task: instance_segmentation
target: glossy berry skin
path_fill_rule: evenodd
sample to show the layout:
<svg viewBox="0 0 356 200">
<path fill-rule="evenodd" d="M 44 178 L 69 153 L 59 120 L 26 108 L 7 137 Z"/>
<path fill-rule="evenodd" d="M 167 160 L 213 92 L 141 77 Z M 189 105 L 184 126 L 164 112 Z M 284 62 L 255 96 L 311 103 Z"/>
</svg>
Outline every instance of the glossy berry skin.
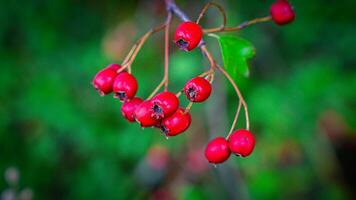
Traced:
<svg viewBox="0 0 356 200">
<path fill-rule="evenodd" d="M 159 125 L 160 121 L 160 119 L 156 119 L 158 118 L 154 117 L 155 115 L 153 108 L 154 106 L 153 102 L 150 100 L 145 100 L 147 101 L 143 101 L 136 109 L 134 113 L 135 120 L 139 123 L 141 127 L 148 127 L 155 126 Z"/>
<path fill-rule="evenodd" d="M 191 123 L 191 116 L 189 112 L 185 112 L 185 109 L 181 108 L 178 108 L 176 112 L 172 115 L 168 117 L 163 119 L 161 123 L 160 128 L 165 135 L 168 136 L 174 136 L 179 134 L 183 132 L 188 129 Z"/>
<path fill-rule="evenodd" d="M 229 158 L 230 154 L 230 149 L 229 151 L 228 143 L 226 139 L 222 137 L 216 137 L 207 144 L 205 151 L 205 156 L 207 160 L 211 163 L 216 164 L 221 163 L 225 161 Z"/>
<path fill-rule="evenodd" d="M 124 101 L 128 99 L 132 99 L 135 95 L 138 89 L 138 84 L 136 78 L 132 75 L 127 72 L 123 72 L 116 76 L 116 77 L 113 84 L 113 92 L 115 93 L 114 97 L 120 99 L 120 101 Z"/>
<path fill-rule="evenodd" d="M 209 81 L 208 82 L 205 78 L 199 77 L 195 77 L 187 82 L 184 87 L 184 92 L 189 101 L 194 102 L 202 102 L 206 100 L 210 95 L 211 93 L 212 87 Z"/>
<path fill-rule="evenodd" d="M 178 45 L 179 48 L 185 51 L 190 51 L 196 47 L 197 47 L 201 40 L 203 35 L 202 28 L 197 24 L 193 22 L 182 22 L 177 28 L 175 32 L 174 38 L 174 42 Z"/>
<path fill-rule="evenodd" d="M 252 152 L 254 148 L 255 144 L 255 140 L 254 136 L 250 131 L 242 129 L 241 129 L 232 133 L 230 137 L 229 138 L 229 147 L 231 151 L 232 152 L 237 155 L 244 157 L 249 156 Z"/>
<path fill-rule="evenodd" d="M 274 22 L 279 25 L 284 25 L 290 23 L 294 20 L 295 16 L 295 14 L 291 5 L 287 0 L 277 0 L 275 3 L 274 2 L 270 8 L 270 15 L 271 15 Z"/>
<path fill-rule="evenodd" d="M 124 102 L 121 107 L 121 112 L 122 114 L 128 121 L 133 122 L 135 121 L 135 117 L 134 113 L 135 111 L 138 107 L 143 101 L 141 98 L 135 97 L 130 100 Z"/>
<path fill-rule="evenodd" d="M 117 64 L 110 64 L 110 65 L 99 71 L 95 76 L 92 81 L 92 84 L 97 91 L 98 91 L 101 96 L 103 96 L 112 92 L 113 91 L 112 88 L 114 80 L 118 74 L 116 72 L 121 66 Z"/>
<path fill-rule="evenodd" d="M 175 113 L 179 106 L 179 101 L 175 94 L 171 92 L 161 92 L 152 98 L 151 100 L 153 104 L 154 117 L 157 119 L 162 119 L 171 115 Z"/>
</svg>

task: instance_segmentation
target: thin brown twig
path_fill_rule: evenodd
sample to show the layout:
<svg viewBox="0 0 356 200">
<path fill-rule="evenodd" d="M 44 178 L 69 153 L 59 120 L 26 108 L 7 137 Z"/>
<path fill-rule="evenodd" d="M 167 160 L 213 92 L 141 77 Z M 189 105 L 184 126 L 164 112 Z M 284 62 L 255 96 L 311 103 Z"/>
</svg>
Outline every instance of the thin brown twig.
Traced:
<svg viewBox="0 0 356 200">
<path fill-rule="evenodd" d="M 167 20 L 166 19 L 165 36 L 165 54 L 164 73 L 164 91 L 166 91 L 168 90 L 169 76 L 168 78 L 169 68 L 169 42 L 170 44 L 169 37 L 169 30 L 172 19 L 172 12 L 168 11 Z"/>
<path fill-rule="evenodd" d="M 151 99 L 160 89 L 165 83 L 165 81 L 163 78 L 161 81 L 152 92 L 147 99 Z"/>
<path fill-rule="evenodd" d="M 190 112 L 189 111 L 191 108 L 193 104 L 193 102 L 188 102 L 190 103 L 186 106 L 185 111 L 184 113 Z"/>
<path fill-rule="evenodd" d="M 257 23 L 261 23 L 269 21 L 271 21 L 271 16 L 265 16 L 267 17 L 258 18 L 252 19 L 254 20 L 246 21 L 235 27 L 221 27 L 208 29 L 204 29 L 203 32 L 205 33 L 209 33 L 226 32 L 235 31 L 243 29 L 249 26 Z"/>
<path fill-rule="evenodd" d="M 244 107 L 245 112 L 246 124 L 246 129 L 249 130 L 250 126 L 249 122 L 248 109 L 247 105 L 238 87 L 234 81 L 231 77 L 221 66 L 217 65 L 217 69 L 223 73 L 223 74 L 229 81 L 235 90 L 235 91 L 239 98 L 240 102 Z M 226 138 L 230 138 L 229 137 L 234 129 L 235 127 L 240 109 L 240 106 L 238 106 L 237 111 L 235 115 L 235 117 L 230 130 L 229 133 Z"/>
<path fill-rule="evenodd" d="M 203 8 L 200 13 L 196 21 L 197 24 L 199 24 L 199 23 L 202 18 L 206 13 L 209 7 L 210 8 L 212 6 L 216 7 L 219 11 L 221 14 L 223 18 L 223 24 L 218 28 L 224 28 L 226 26 L 227 20 L 226 14 L 224 8 L 220 5 L 216 3 L 212 2 L 208 2 Z"/>
<path fill-rule="evenodd" d="M 200 48 L 203 53 L 207 58 L 210 64 L 210 68 L 211 70 L 215 70 L 216 64 L 216 63 L 211 54 L 208 50 L 206 46 L 207 45 L 202 45 Z"/>
<path fill-rule="evenodd" d="M 132 47 L 129 52 L 126 56 L 123 62 L 122 61 L 122 65 L 125 65 L 129 59 L 132 55 L 132 54 L 136 48 L 137 47 L 137 43 L 135 43 Z"/>
<path fill-rule="evenodd" d="M 204 77 L 209 75 L 215 72 L 213 71 L 215 70 L 210 69 L 209 70 L 202 73 L 203 74 L 197 75 L 200 77 Z"/>
<path fill-rule="evenodd" d="M 184 90 L 180 90 L 180 91 L 176 93 L 176 97 L 179 98 L 183 91 Z"/>
<path fill-rule="evenodd" d="M 161 88 L 163 85 L 166 92 L 168 88 L 168 81 L 169 63 L 169 29 L 172 19 L 172 12 L 168 11 L 167 17 L 165 25 L 165 55 L 164 72 L 164 76 L 162 80 L 161 81 L 152 92 L 147 99 L 149 99 L 153 97 Z"/>
<path fill-rule="evenodd" d="M 127 56 L 124 61 L 122 66 L 118 71 L 117 69 L 117 73 L 119 73 L 123 71 L 128 67 L 131 67 L 132 63 L 136 57 L 139 51 L 142 47 L 143 45 L 151 35 L 162 30 L 166 25 L 166 23 L 163 24 L 158 26 L 151 29 L 147 32 L 135 43 Z"/>
</svg>

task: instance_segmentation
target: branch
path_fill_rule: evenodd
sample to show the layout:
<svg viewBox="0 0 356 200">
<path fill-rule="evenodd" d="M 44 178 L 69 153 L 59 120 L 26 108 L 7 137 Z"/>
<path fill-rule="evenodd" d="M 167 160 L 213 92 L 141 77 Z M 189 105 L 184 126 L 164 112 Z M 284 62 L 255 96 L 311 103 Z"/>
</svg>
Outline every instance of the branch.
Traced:
<svg viewBox="0 0 356 200">
<path fill-rule="evenodd" d="M 235 27 L 228 27 L 222 26 L 217 28 L 205 29 L 202 31 L 205 33 L 211 33 L 224 32 L 228 32 L 240 30 L 245 28 L 249 26 L 254 24 L 259 23 L 270 21 L 272 20 L 272 17 L 270 16 L 265 16 L 267 17 L 258 18 L 252 19 L 254 20 L 246 21 Z"/>
</svg>

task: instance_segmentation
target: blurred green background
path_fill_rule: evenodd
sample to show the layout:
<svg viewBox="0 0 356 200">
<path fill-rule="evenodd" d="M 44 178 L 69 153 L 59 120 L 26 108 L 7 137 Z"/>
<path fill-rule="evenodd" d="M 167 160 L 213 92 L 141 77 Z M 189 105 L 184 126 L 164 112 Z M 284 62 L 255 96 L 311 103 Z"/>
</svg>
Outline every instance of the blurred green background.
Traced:
<svg viewBox="0 0 356 200">
<path fill-rule="evenodd" d="M 237 97 L 225 80 L 217 75 L 212 96 L 206 103 L 192 106 L 193 124 L 187 132 L 179 136 L 166 140 L 158 130 L 150 129 L 141 130 L 138 124 L 128 124 L 120 114 L 120 103 L 110 96 L 100 97 L 90 84 L 96 72 L 110 63 L 120 63 L 133 43 L 151 27 L 164 21 L 165 9 L 162 0 L 125 1 L 121 0 L 83 1 L 56 0 L 50 1 L 38 0 L 18 1 L 0 1 L 0 175 L 0 186 L 1 198 L 5 200 L 18 199 L 356 199 L 356 165 L 354 159 L 356 151 L 356 90 L 355 51 L 356 37 L 355 14 L 356 1 L 340 0 L 292 1 L 297 14 L 296 22 L 281 28 L 271 22 L 247 28 L 237 34 L 253 43 L 258 51 L 251 63 L 251 74 L 249 78 L 239 77 L 238 84 L 249 106 L 252 130 L 256 135 L 257 145 L 253 154 L 248 158 L 231 157 L 227 162 L 215 168 L 207 163 L 202 150 L 211 137 L 227 134 L 237 105 Z M 146 43 L 133 65 L 133 72 L 139 81 L 139 96 L 147 97 L 161 78 L 163 71 L 163 33 L 158 33 Z M 197 49 L 191 53 L 180 52 L 171 44 L 170 87 L 171 91 L 178 91 L 186 81 L 205 70 L 208 64 Z M 267 15 L 272 0 L 259 1 L 219 0 L 227 12 L 229 25 L 234 25 L 253 18 Z M 176 0 L 178 4 L 194 19 L 207 1 Z M 202 22 L 204 27 L 217 26 L 221 19 L 213 8 Z M 220 57 L 217 41 L 212 38 L 205 38 L 216 58 Z M 244 127 L 243 115 L 237 126 Z M 172 28 L 179 24 L 176 19 Z M 188 103 L 182 98 L 182 105 Z"/>
</svg>

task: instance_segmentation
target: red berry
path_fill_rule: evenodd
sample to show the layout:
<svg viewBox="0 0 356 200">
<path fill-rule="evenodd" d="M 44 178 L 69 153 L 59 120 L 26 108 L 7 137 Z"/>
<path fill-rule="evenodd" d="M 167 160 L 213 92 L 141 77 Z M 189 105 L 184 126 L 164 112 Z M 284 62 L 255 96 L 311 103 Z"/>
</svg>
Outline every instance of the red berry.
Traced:
<svg viewBox="0 0 356 200">
<path fill-rule="evenodd" d="M 143 101 L 136 109 L 134 113 L 135 120 L 139 123 L 141 127 L 148 127 L 155 126 L 159 124 L 160 120 L 155 117 L 155 113 L 153 108 L 154 106 L 153 102 L 150 100 L 145 100 L 147 101 Z"/>
<path fill-rule="evenodd" d="M 287 0 L 277 0 L 275 3 L 274 2 L 270 8 L 270 13 L 274 22 L 279 25 L 284 25 L 289 23 L 293 21 L 295 17 L 295 14 L 291 5 Z"/>
<path fill-rule="evenodd" d="M 143 101 L 141 98 L 135 97 L 132 99 L 124 102 L 121 108 L 122 115 L 129 121 L 134 123 L 135 119 L 134 113 L 137 108 Z"/>
<path fill-rule="evenodd" d="M 171 115 L 175 113 L 179 106 L 179 101 L 175 94 L 171 92 L 161 92 L 152 98 L 153 108 L 154 113 L 154 117 L 157 119 L 162 119 Z"/>
<path fill-rule="evenodd" d="M 216 138 L 210 141 L 206 147 L 205 152 L 205 156 L 208 161 L 215 164 L 221 163 L 225 161 L 229 158 L 230 154 L 230 149 L 229 151 L 228 143 L 225 138 L 221 137 L 216 137 Z"/>
<path fill-rule="evenodd" d="M 199 77 L 195 77 L 186 83 L 184 87 L 184 92 L 188 99 L 192 102 L 202 102 L 208 98 L 210 96 L 212 88 L 210 82 L 205 79 L 206 78 Z"/>
<path fill-rule="evenodd" d="M 179 109 L 172 115 L 166 118 L 165 117 L 161 123 L 160 127 L 163 133 L 167 136 L 174 136 L 179 134 L 187 130 L 190 125 L 191 121 L 191 116 L 189 112 L 185 112 L 185 109 L 181 108 L 177 108 Z"/>
<path fill-rule="evenodd" d="M 115 94 L 114 96 L 115 98 L 119 98 L 122 101 L 126 101 L 124 100 L 130 99 L 134 97 L 137 91 L 138 87 L 137 81 L 135 77 L 127 72 L 123 72 L 116 76 L 116 77 L 113 84 L 113 90 Z"/>
<path fill-rule="evenodd" d="M 121 66 L 117 64 L 110 64 L 110 65 L 101 70 L 97 73 L 92 81 L 92 84 L 95 88 L 99 92 L 101 96 L 103 96 L 113 91 L 112 88 L 115 77 L 118 75 L 116 71 L 121 67 Z"/>
<path fill-rule="evenodd" d="M 189 51 L 195 48 L 200 43 L 203 34 L 202 29 L 199 25 L 193 22 L 183 22 L 177 27 L 174 38 L 174 42 L 177 44 L 180 49 L 187 51 Z"/>
<path fill-rule="evenodd" d="M 255 145 L 255 141 L 254 136 L 250 131 L 242 129 L 235 131 L 229 138 L 229 147 L 231 151 L 232 152 L 240 156 L 246 157 L 247 156 L 251 154 L 253 150 Z"/>
</svg>

